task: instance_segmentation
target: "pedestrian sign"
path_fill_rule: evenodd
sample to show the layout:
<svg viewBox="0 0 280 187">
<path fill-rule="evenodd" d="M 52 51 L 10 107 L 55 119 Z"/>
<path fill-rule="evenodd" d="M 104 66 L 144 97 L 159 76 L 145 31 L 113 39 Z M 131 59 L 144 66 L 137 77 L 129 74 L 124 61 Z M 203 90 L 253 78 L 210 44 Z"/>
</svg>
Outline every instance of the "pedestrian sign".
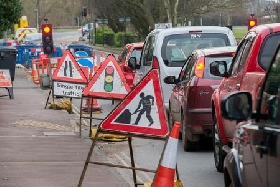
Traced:
<svg viewBox="0 0 280 187">
<path fill-rule="evenodd" d="M 95 73 L 90 81 L 83 91 L 83 95 L 88 96 L 93 96 L 97 98 L 101 98 L 122 99 L 127 95 L 130 90 L 130 88 L 126 81 L 125 77 L 120 67 L 116 61 L 115 57 L 113 55 L 109 55 L 101 65 L 96 73 Z"/>
<path fill-rule="evenodd" d="M 168 127 L 164 104 L 163 103 L 163 98 L 159 78 L 159 69 L 152 69 L 135 87 L 116 107 L 101 123 L 101 128 L 105 130 L 119 131 L 124 132 L 138 134 L 158 136 L 166 136 L 168 133 Z"/>
<path fill-rule="evenodd" d="M 67 82 L 82 83 L 86 84 L 87 83 L 87 79 L 85 74 L 82 70 L 72 54 L 69 50 L 66 50 L 65 52 L 59 61 L 57 65 L 57 67 L 54 71 L 52 78 L 52 80 L 62 81 Z"/>
<path fill-rule="evenodd" d="M 12 83 L 9 69 L 0 69 L 0 87 L 6 87 L 4 88 L 12 87 Z"/>
</svg>

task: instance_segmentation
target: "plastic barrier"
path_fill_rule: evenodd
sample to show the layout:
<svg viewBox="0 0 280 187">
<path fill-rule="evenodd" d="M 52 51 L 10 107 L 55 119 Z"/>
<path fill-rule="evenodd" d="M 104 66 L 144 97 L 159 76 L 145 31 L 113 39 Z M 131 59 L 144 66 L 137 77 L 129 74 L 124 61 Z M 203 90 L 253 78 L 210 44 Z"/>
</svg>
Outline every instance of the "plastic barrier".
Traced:
<svg viewBox="0 0 280 187">
<path fill-rule="evenodd" d="M 32 60 L 31 70 L 32 68 L 31 75 L 32 79 L 35 84 L 40 84 L 39 72 L 38 68 L 40 63 L 40 60 L 39 59 L 36 59 Z"/>
</svg>

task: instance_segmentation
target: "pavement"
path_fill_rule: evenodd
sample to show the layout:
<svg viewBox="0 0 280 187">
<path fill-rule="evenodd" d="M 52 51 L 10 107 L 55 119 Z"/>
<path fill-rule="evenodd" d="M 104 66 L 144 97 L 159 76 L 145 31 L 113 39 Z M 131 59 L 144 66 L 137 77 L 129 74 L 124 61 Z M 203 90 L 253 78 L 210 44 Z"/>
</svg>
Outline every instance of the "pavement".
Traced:
<svg viewBox="0 0 280 187">
<path fill-rule="evenodd" d="M 7 95 L 7 90 L 4 88 L 0 88 L 0 119 L 0 187 L 73 187 L 78 186 L 79 180 L 92 142 L 90 138 L 84 136 L 80 137 L 75 119 L 77 118 L 77 114 L 70 114 L 65 110 L 44 109 L 47 99 L 49 90 L 43 90 L 37 85 L 32 82 L 29 72 L 24 68 L 16 68 L 15 79 L 13 85 L 14 99 L 9 99 Z M 122 176 L 115 169 L 111 167 L 88 164 L 82 187 L 92 186 L 107 187 L 125 187 L 130 186 Z M 94 148 L 92 158 L 95 161 L 107 161 L 106 155 Z"/>
</svg>

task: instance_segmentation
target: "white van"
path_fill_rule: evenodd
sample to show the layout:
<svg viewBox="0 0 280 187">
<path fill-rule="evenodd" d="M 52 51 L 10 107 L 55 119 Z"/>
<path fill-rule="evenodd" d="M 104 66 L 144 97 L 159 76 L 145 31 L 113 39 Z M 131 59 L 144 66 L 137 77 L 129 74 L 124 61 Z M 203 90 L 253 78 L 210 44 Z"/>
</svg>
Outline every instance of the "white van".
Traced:
<svg viewBox="0 0 280 187">
<path fill-rule="evenodd" d="M 130 67 L 137 69 L 135 74 L 134 81 L 135 85 L 143 78 L 152 67 L 153 63 L 158 61 L 160 72 L 160 78 L 164 101 L 167 111 L 169 107 L 169 98 L 172 91 L 173 85 L 169 85 L 164 83 L 164 78 L 168 76 L 178 76 L 179 73 L 187 58 L 192 51 L 199 48 L 230 46 L 237 46 L 237 43 L 232 31 L 228 27 L 212 26 L 185 26 L 187 27 L 182 27 L 162 29 L 158 29 L 153 31 L 146 37 L 143 50 L 142 51 L 140 65 L 130 64 Z"/>
</svg>

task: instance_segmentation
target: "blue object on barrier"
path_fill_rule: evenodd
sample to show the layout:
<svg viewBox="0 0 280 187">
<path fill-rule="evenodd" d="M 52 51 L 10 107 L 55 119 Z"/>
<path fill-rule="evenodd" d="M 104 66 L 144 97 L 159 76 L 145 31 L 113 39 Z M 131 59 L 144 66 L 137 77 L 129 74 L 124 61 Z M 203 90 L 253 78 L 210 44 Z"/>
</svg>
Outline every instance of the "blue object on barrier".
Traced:
<svg viewBox="0 0 280 187">
<path fill-rule="evenodd" d="M 76 60 L 79 64 L 81 66 L 85 66 L 89 68 L 93 68 L 93 64 L 89 59 L 85 58 L 77 58 Z"/>
<path fill-rule="evenodd" d="M 83 51 L 77 51 L 74 53 L 74 57 L 88 57 L 89 56 L 87 52 Z"/>
<path fill-rule="evenodd" d="M 73 54 L 78 51 L 85 51 L 88 55 L 88 56 L 92 57 L 93 55 L 93 47 L 90 46 L 85 44 L 72 44 L 68 45 L 67 49 L 71 51 Z"/>
</svg>

